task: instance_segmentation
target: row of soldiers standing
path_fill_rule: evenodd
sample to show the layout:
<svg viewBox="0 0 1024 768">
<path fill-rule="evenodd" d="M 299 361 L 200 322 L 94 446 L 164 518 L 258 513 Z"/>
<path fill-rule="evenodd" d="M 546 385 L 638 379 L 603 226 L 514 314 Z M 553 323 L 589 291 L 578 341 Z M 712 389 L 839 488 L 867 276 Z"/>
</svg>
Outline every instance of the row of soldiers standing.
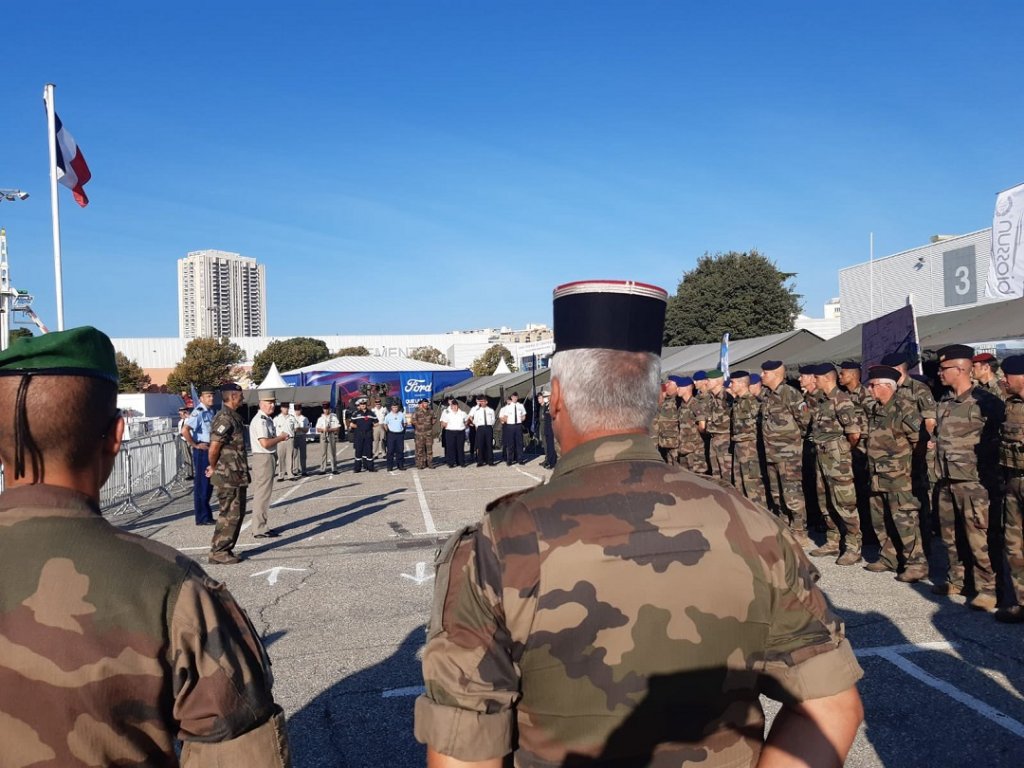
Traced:
<svg viewBox="0 0 1024 768">
<path fill-rule="evenodd" d="M 847 566 L 863 562 L 861 516 L 869 520 L 880 547 L 878 559 L 863 566 L 873 573 L 894 572 L 900 582 L 918 582 L 930 576 L 925 547 L 934 530 L 941 537 L 949 563 L 943 579 L 937 579 L 930 590 L 939 595 L 968 595 L 971 608 L 994 612 L 1004 545 L 1016 603 L 998 610 L 995 618 L 1011 623 L 1024 620 L 1024 559 L 1021 524 L 1024 501 L 1024 355 L 1003 360 L 1004 380 L 989 374 L 999 365 L 991 355 L 976 355 L 966 345 L 952 345 L 938 351 L 939 382 L 948 390 L 937 404 L 928 385 L 909 374 L 910 361 L 904 353 L 893 354 L 869 369 L 867 386 L 862 385 L 860 362 L 824 363 L 800 368 L 800 390 L 787 383 L 783 361 L 764 361 L 760 375 L 736 370 L 727 383 L 721 371 L 698 372 L 692 377 L 671 377 L 663 386 L 663 401 L 651 429 L 665 460 L 735 485 L 745 496 L 782 517 L 811 556 L 837 556 L 836 564 Z M 808 537 L 806 493 L 816 500 L 827 528 L 826 541 L 819 547 Z"/>
</svg>

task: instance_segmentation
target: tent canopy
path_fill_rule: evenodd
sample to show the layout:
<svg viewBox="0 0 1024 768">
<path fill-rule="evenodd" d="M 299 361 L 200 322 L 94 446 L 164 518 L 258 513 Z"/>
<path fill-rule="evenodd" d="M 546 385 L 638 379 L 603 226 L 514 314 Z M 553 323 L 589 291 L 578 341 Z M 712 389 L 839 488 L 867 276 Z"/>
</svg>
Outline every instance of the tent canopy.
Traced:
<svg viewBox="0 0 1024 768">
<path fill-rule="evenodd" d="M 307 407 L 330 401 L 332 394 L 332 384 L 305 387 L 291 387 L 286 385 L 280 388 L 263 388 L 244 390 L 244 401 L 247 406 L 258 406 L 260 397 L 269 391 L 281 403 L 298 403 Z"/>
<path fill-rule="evenodd" d="M 514 390 L 522 389 L 520 396 L 524 398 L 529 397 L 534 377 L 533 372 L 525 371 L 498 375 L 473 377 L 435 394 L 434 400 L 442 400 L 450 397 L 461 398 L 466 398 L 482 393 L 491 398 L 497 398 L 502 396 L 502 392 L 509 394 Z M 538 387 L 546 386 L 550 380 L 550 367 L 536 371 L 536 383 Z"/>
<path fill-rule="evenodd" d="M 763 359 L 782 358 L 816 346 L 822 341 L 820 337 L 804 329 L 746 339 L 730 341 L 730 369 L 740 370 L 750 365 L 758 367 Z M 720 343 L 712 343 L 672 349 L 668 356 L 663 349 L 662 364 L 662 374 L 689 374 L 699 370 L 715 369 L 719 365 Z"/>
</svg>

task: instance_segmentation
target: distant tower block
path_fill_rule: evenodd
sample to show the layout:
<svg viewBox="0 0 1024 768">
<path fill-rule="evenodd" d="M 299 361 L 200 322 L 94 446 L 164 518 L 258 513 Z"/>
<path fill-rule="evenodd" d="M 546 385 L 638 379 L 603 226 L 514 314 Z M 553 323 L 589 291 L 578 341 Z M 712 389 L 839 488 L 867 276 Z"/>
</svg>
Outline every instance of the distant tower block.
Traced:
<svg viewBox="0 0 1024 768">
<path fill-rule="evenodd" d="M 258 337 L 267 335 L 266 268 L 254 259 L 239 254 L 214 250 L 203 250 L 189 253 L 185 258 L 178 260 L 179 337 L 189 339 L 199 337 Z"/>
</svg>

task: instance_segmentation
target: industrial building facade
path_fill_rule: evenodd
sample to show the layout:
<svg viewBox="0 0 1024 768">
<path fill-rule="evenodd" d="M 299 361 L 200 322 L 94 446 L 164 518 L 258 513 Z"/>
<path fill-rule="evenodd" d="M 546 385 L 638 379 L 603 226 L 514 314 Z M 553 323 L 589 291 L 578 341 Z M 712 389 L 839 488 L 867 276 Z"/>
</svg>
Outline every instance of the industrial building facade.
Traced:
<svg viewBox="0 0 1024 768">
<path fill-rule="evenodd" d="M 1003 300 L 987 296 L 985 290 L 991 255 L 991 227 L 960 236 L 935 236 L 929 244 L 839 270 L 841 314 L 841 328 L 845 331 L 861 323 L 904 306 L 910 295 L 917 315 L 927 315 Z"/>
<path fill-rule="evenodd" d="M 183 339 L 202 337 L 261 337 L 267 335 L 266 266 L 257 263 L 255 259 L 228 252 L 213 250 L 194 251 L 178 261 L 179 335 Z"/>
</svg>

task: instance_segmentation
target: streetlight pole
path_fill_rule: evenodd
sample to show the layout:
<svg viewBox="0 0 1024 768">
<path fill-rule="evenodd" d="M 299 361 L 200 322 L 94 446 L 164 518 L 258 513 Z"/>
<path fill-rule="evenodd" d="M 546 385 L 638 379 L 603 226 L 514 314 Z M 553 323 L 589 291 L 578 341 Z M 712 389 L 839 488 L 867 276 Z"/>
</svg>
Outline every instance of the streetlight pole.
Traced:
<svg viewBox="0 0 1024 768">
<path fill-rule="evenodd" d="M 0 350 L 7 350 L 10 340 L 10 321 L 12 309 L 12 301 L 15 292 L 11 287 L 7 248 L 6 230 L 0 227 Z M 0 189 L 0 201 L 14 201 L 28 199 L 29 193 L 16 189 Z"/>
</svg>

